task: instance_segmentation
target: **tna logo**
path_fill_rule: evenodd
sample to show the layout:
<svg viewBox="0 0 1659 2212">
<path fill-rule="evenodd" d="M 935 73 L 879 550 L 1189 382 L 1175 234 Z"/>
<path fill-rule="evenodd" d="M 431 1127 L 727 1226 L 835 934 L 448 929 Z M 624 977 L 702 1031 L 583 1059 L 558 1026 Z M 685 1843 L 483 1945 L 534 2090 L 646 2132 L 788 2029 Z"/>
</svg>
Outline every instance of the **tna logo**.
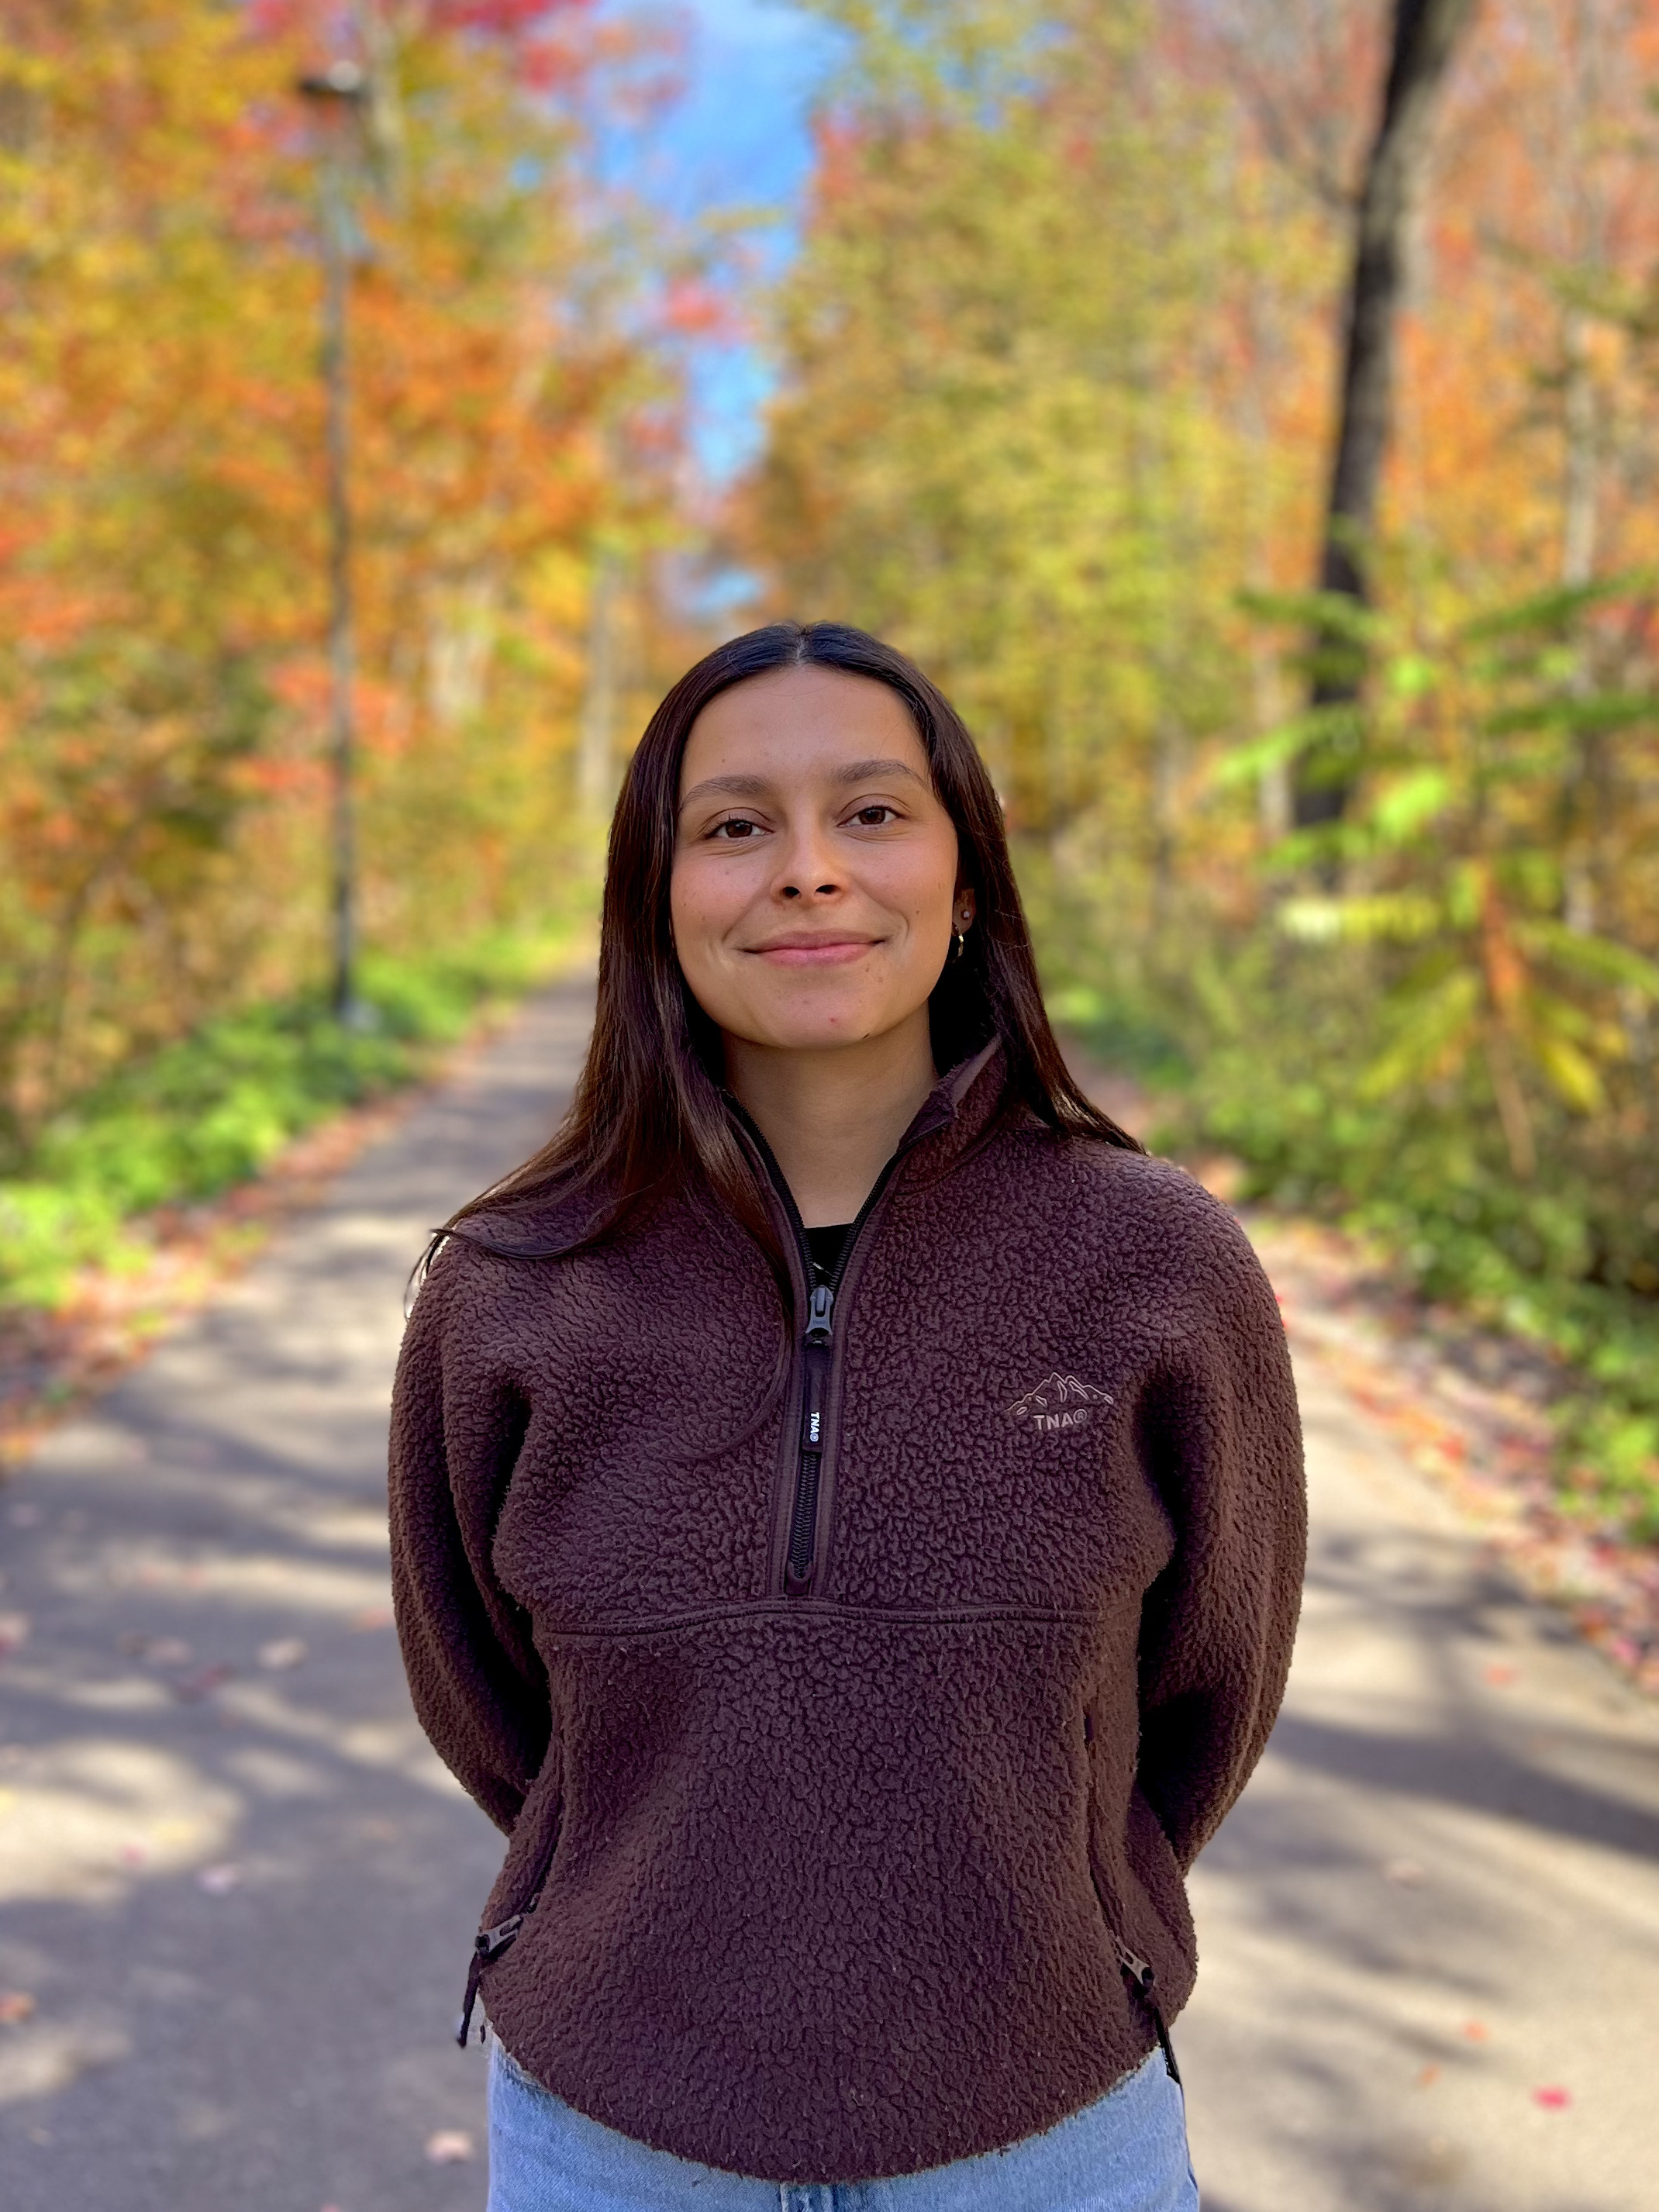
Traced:
<svg viewBox="0 0 1659 2212">
<path fill-rule="evenodd" d="M 1028 1425 L 1036 1432 L 1051 1432 L 1088 1426 L 1093 1407 L 1113 1403 L 1109 1392 L 1056 1371 L 1008 1408 L 1008 1417 L 1018 1425 Z"/>
</svg>

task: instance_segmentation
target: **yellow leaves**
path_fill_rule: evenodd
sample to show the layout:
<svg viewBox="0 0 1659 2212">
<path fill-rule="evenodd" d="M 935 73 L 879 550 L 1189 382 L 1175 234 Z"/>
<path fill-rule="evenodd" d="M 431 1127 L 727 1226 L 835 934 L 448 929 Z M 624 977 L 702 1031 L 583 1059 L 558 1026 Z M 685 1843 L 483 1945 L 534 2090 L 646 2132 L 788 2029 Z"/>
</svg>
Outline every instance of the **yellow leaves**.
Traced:
<svg viewBox="0 0 1659 2212">
<path fill-rule="evenodd" d="M 1345 897 L 1303 896 L 1285 899 L 1277 908 L 1277 923 L 1285 934 L 1304 943 L 1334 943 L 1344 939 L 1363 942 L 1382 939 L 1401 943 L 1414 943 L 1431 937 L 1444 921 L 1443 908 L 1432 896 L 1413 890 Z"/>
<path fill-rule="evenodd" d="M 1436 1084 L 1457 1075 L 1479 1040 L 1480 1005 L 1479 980 L 1469 969 L 1459 969 L 1440 977 L 1419 994 L 1413 993 L 1401 1012 L 1392 1042 L 1364 1073 L 1359 1084 L 1360 1095 L 1368 1100 L 1388 1097 L 1410 1086 Z"/>
<path fill-rule="evenodd" d="M 1424 765 L 1381 782 L 1370 805 L 1370 817 L 1384 844 L 1401 845 L 1430 827 L 1453 801 L 1455 784 L 1448 769 L 1442 765 Z"/>
<path fill-rule="evenodd" d="M 325 607 L 315 165 L 293 91 L 300 32 L 221 0 L 25 0 L 0 32 L 0 88 L 26 84 L 30 127 L 0 114 L 0 301 L 8 340 L 0 364 L 0 1126 L 26 1075 L 36 1097 L 79 1083 L 125 1045 L 165 1035 L 228 993 L 292 989 L 318 963 L 327 868 L 321 769 Z M 479 928 L 544 896 L 580 682 L 588 531 L 605 506 L 620 529 L 659 526 L 676 456 L 673 431 L 657 422 L 657 459 L 623 489 L 615 480 L 635 409 L 672 387 L 615 304 L 636 282 L 632 246 L 586 228 L 568 149 L 580 123 L 580 65 L 553 106 L 517 82 L 510 39 L 477 42 L 438 10 L 401 10 L 384 66 L 412 73 L 398 153 L 402 191 L 360 210 L 372 247 L 352 281 L 351 475 L 362 724 L 364 905 L 375 936 L 415 942 Z"/>
<path fill-rule="evenodd" d="M 1534 1057 L 1548 1081 L 1565 1103 L 1582 1114 L 1600 1112 L 1606 1101 L 1605 1085 L 1595 1063 L 1580 1046 L 1559 1028 L 1544 1028 L 1532 1039 Z"/>
</svg>

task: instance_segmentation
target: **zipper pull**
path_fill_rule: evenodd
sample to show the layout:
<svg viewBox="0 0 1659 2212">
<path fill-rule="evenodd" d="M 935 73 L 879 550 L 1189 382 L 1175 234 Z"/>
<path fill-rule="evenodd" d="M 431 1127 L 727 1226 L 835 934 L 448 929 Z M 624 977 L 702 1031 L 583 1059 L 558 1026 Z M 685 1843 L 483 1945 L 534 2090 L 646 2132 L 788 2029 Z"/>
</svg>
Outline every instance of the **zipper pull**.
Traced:
<svg viewBox="0 0 1659 2212">
<path fill-rule="evenodd" d="M 1155 1971 L 1147 1960 L 1129 1950 L 1122 1944 L 1115 1941 L 1115 1946 L 1121 1967 L 1143 1993 L 1150 1992 L 1155 1983 Z"/>
<path fill-rule="evenodd" d="M 456 2039 L 460 2048 L 467 2045 L 471 2020 L 478 1996 L 483 1970 L 513 1946 L 528 1915 L 539 1904 L 539 1893 L 530 1900 L 525 1910 L 489 1929 L 481 1931 L 475 1938 L 473 1955 L 470 1963 L 464 2002 Z M 483 2027 L 480 2026 L 480 2041 L 483 2040 Z"/>
<path fill-rule="evenodd" d="M 1122 1972 L 1134 1984 L 1146 2004 L 1154 2027 L 1169 2077 L 1179 2087 L 1183 2084 L 1166 2021 L 1152 1993 L 1156 1980 L 1155 1971 L 1149 1961 L 1129 1950 L 1126 1946 L 1114 1939 L 1116 1954 Z"/>
<path fill-rule="evenodd" d="M 827 1284 L 818 1284 L 813 1288 L 811 1297 L 805 1340 L 810 1345 L 826 1346 L 831 1343 L 835 1294 Z"/>
<path fill-rule="evenodd" d="M 469 1967 L 463 2007 L 455 2039 L 459 2048 L 465 2049 L 468 2045 L 472 2018 L 478 1994 L 483 1959 L 476 1948 Z"/>
<path fill-rule="evenodd" d="M 508 1948 L 516 1938 L 528 1913 L 539 1899 L 534 1899 L 525 1911 L 512 1915 L 507 1920 L 487 1930 L 483 1931 L 475 1938 L 475 1951 L 482 1964 L 490 1964 Z"/>
</svg>

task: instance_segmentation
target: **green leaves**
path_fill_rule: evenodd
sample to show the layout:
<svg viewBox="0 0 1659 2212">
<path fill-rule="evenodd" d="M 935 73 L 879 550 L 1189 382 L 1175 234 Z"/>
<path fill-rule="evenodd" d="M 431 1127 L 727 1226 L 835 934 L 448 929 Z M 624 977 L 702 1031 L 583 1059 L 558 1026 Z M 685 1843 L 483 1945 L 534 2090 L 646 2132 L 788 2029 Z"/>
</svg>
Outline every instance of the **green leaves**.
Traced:
<svg viewBox="0 0 1659 2212">
<path fill-rule="evenodd" d="M 133 1216 L 210 1197 L 263 1169 L 287 1142 L 344 1107 L 407 1082 L 429 1063 L 431 1048 L 458 1037 L 484 1000 L 526 988 L 562 954 L 562 934 L 481 939 L 456 952 L 411 963 L 374 954 L 365 963 L 364 985 L 377 1020 L 372 1030 L 343 1028 L 314 998 L 263 1003 L 216 1019 L 153 1054 L 133 1060 L 47 1124 L 21 1175 L 0 1182 L 0 1300 L 52 1306 L 70 1291 L 77 1268 L 141 1266 L 153 1247 Z"/>
</svg>

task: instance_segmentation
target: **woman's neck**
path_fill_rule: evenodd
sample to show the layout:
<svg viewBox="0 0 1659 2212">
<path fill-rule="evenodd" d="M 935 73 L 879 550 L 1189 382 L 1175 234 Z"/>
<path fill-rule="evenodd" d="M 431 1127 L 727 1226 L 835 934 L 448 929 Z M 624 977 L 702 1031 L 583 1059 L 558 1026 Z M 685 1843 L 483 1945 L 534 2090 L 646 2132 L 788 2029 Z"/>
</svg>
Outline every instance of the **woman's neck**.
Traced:
<svg viewBox="0 0 1659 2212">
<path fill-rule="evenodd" d="M 854 1045 L 815 1050 L 781 1050 L 726 1036 L 725 1045 L 728 1086 L 764 1135 L 808 1228 L 853 1220 L 909 1123 L 936 1081 L 926 1006 L 896 1029 Z"/>
</svg>

